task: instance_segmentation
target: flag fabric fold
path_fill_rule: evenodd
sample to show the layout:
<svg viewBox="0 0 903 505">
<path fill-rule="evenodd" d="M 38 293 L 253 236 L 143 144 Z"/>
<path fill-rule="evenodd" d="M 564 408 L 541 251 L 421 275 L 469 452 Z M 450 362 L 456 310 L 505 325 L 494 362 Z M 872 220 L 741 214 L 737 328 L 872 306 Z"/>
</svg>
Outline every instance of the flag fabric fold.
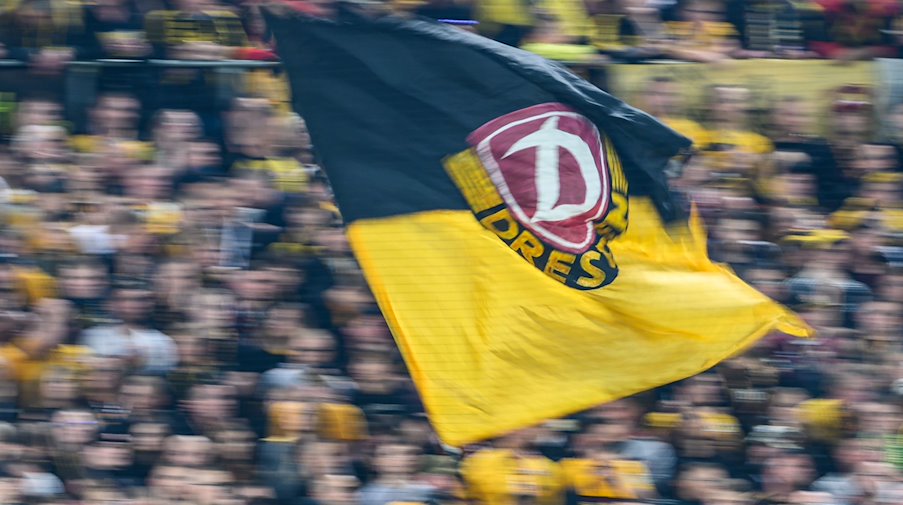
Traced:
<svg viewBox="0 0 903 505">
<path fill-rule="evenodd" d="M 583 81 L 556 64 L 442 24 L 416 20 L 384 19 L 335 22 L 270 11 L 266 13 L 292 86 L 294 107 L 305 119 L 322 166 L 329 177 L 348 229 L 349 241 L 394 336 L 438 434 L 448 445 L 461 446 L 695 375 L 740 352 L 774 329 L 803 337 L 811 331 L 798 317 L 741 281 L 728 269 L 708 260 L 704 230 L 695 217 L 665 224 L 679 214 L 670 205 L 664 168 L 689 142 L 651 117 Z"/>
</svg>

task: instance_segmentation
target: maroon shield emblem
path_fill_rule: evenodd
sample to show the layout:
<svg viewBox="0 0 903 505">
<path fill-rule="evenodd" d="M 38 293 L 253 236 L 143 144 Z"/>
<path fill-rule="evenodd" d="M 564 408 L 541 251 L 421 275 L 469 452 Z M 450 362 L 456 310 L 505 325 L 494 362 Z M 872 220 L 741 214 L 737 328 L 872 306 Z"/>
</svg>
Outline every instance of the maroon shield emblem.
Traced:
<svg viewBox="0 0 903 505">
<path fill-rule="evenodd" d="M 470 135 L 467 140 L 476 150 L 491 178 L 515 219 L 541 239 L 561 250 L 579 254 L 590 248 L 596 239 L 594 224 L 605 216 L 609 206 L 611 187 L 605 147 L 598 130 L 592 122 L 569 107 L 559 103 L 547 103 L 516 111 L 485 124 Z"/>
</svg>

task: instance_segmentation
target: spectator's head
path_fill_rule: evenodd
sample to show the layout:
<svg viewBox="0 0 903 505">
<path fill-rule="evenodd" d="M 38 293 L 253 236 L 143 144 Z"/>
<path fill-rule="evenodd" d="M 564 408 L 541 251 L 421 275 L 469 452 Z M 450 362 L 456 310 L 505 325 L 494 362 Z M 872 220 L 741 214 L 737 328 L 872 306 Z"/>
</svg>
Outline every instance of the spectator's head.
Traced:
<svg viewBox="0 0 903 505">
<path fill-rule="evenodd" d="M 149 413 L 165 407 L 167 402 L 166 387 L 165 381 L 159 377 L 149 376 L 130 376 L 124 380 L 120 390 L 121 402 L 122 406 L 131 412 L 136 413 Z"/>
<path fill-rule="evenodd" d="M 41 375 L 40 394 L 43 406 L 47 408 L 65 408 L 74 406 L 79 396 L 79 384 L 78 377 L 74 371 L 68 368 L 60 367 L 55 367 L 47 370 Z"/>
<path fill-rule="evenodd" d="M 29 125 L 20 129 L 14 140 L 13 148 L 18 157 L 24 161 L 33 165 L 33 170 L 41 170 L 41 173 L 32 175 L 27 180 L 39 190 L 44 189 L 43 181 L 48 175 L 54 164 L 64 163 L 68 161 L 70 153 L 66 144 L 67 136 L 66 130 L 60 126 L 54 125 Z"/>
<path fill-rule="evenodd" d="M 329 441 L 315 441 L 299 445 L 298 453 L 299 465 L 309 476 L 316 478 L 328 474 L 344 473 L 349 470 L 350 462 L 350 457 L 347 444 Z"/>
<path fill-rule="evenodd" d="M 772 110 L 771 120 L 775 133 L 779 135 L 794 134 L 812 134 L 814 120 L 811 102 L 810 102 L 794 95 L 793 97 L 784 97 L 779 100 Z"/>
<path fill-rule="evenodd" d="M 752 106 L 752 95 L 749 89 L 741 86 L 715 86 L 712 91 L 711 113 L 713 121 L 721 126 L 738 130 L 745 130 L 749 128 L 748 121 L 748 113 Z"/>
<path fill-rule="evenodd" d="M 192 387 L 186 401 L 186 407 L 192 419 L 203 424 L 219 424 L 233 419 L 237 411 L 235 388 L 221 384 L 200 384 Z"/>
<path fill-rule="evenodd" d="M 207 437 L 199 436 L 173 435 L 165 439 L 163 456 L 166 463 L 177 467 L 199 469 L 204 468 L 213 461 L 214 452 L 212 442 Z"/>
<path fill-rule="evenodd" d="M 58 447 L 81 448 L 96 441 L 99 431 L 99 423 L 93 412 L 87 409 L 67 409 L 58 411 L 52 417 L 52 433 L 53 440 Z"/>
<path fill-rule="evenodd" d="M 120 471 L 127 468 L 132 462 L 133 453 L 129 444 L 122 442 L 99 441 L 85 447 L 83 456 L 85 465 L 89 470 L 112 472 Z"/>
<path fill-rule="evenodd" d="M 338 505 L 352 505 L 357 502 L 356 492 L 360 484 L 357 478 L 353 475 L 341 474 L 325 474 L 313 483 L 313 498 L 319 503 L 326 503 Z"/>
<path fill-rule="evenodd" d="M 376 447 L 374 454 L 374 468 L 380 476 L 386 478 L 409 478 L 420 469 L 422 453 L 422 449 L 406 440 L 399 438 L 389 440 Z"/>
<path fill-rule="evenodd" d="M 170 149 L 176 146 L 195 141 L 201 136 L 202 131 L 200 119 L 196 113 L 187 110 L 165 109 L 158 112 L 156 117 L 154 133 L 155 137 L 155 142 L 160 149 Z"/>
<path fill-rule="evenodd" d="M 114 315 L 126 324 L 140 324 L 145 323 L 153 307 L 153 293 L 145 284 L 138 282 L 121 282 L 113 288 L 110 299 L 111 303 L 111 308 Z"/>
<path fill-rule="evenodd" d="M 649 113 L 661 117 L 672 117 L 679 114 L 680 84 L 672 78 L 666 77 L 655 77 L 648 82 L 646 95 L 644 96 L 646 108 Z"/>
<path fill-rule="evenodd" d="M 142 165 L 144 166 L 135 167 L 128 176 L 124 178 L 124 183 L 126 195 L 139 201 L 149 201 L 164 200 L 171 196 L 173 185 L 173 171 L 169 168 L 153 165 Z"/>
<path fill-rule="evenodd" d="M 39 126 L 44 126 L 59 125 L 62 121 L 62 105 L 57 101 L 46 99 L 25 99 L 18 103 L 17 122 L 17 126 L 21 128 L 34 125 Z"/>
<path fill-rule="evenodd" d="M 247 426 L 240 423 L 236 423 L 225 427 L 218 431 L 213 436 L 213 440 L 215 444 L 216 453 L 220 461 L 232 464 L 249 464 L 253 462 L 255 445 L 256 439 L 253 432 Z"/>
<path fill-rule="evenodd" d="M 708 494 L 703 501 L 703 505 L 754 505 L 753 498 L 747 494 L 728 489 L 716 490 Z"/>
<path fill-rule="evenodd" d="M 189 484 L 191 479 L 194 475 L 185 471 L 185 469 L 175 465 L 166 463 L 155 466 L 148 479 L 148 485 L 151 496 L 158 499 L 178 500 L 177 503 L 184 499 Z"/>
<path fill-rule="evenodd" d="M 834 496 L 827 492 L 807 491 L 798 491 L 790 495 L 786 503 L 789 505 L 791 504 L 798 505 L 837 505 Z"/>
<path fill-rule="evenodd" d="M 870 135 L 872 128 L 872 107 L 869 102 L 857 100 L 842 100 L 835 103 L 831 117 L 833 121 L 832 140 L 838 143 L 847 144 L 864 142 Z"/>
<path fill-rule="evenodd" d="M 130 426 L 129 433 L 132 447 L 136 455 L 157 455 L 163 452 L 165 439 L 169 436 L 171 428 L 165 419 L 161 418 L 146 417 L 135 420 Z"/>
<path fill-rule="evenodd" d="M 688 21 L 699 22 L 723 22 L 725 14 L 724 2 L 719 0 L 690 0 L 685 2 L 682 10 L 684 19 Z"/>
<path fill-rule="evenodd" d="M 222 157 L 219 146 L 215 142 L 208 140 L 200 140 L 192 143 L 189 147 L 189 155 L 188 166 L 192 169 L 196 170 L 207 169 L 218 169 L 222 163 Z"/>
<path fill-rule="evenodd" d="M 100 300 L 106 293 L 108 283 L 106 267 L 99 261 L 89 258 L 85 258 L 63 263 L 60 267 L 58 272 L 62 296 L 70 300 L 79 301 Z"/>
<path fill-rule="evenodd" d="M 235 296 L 229 291 L 218 289 L 205 289 L 196 294 L 192 301 L 194 306 L 192 318 L 193 322 L 205 329 L 218 330 L 231 328 L 235 324 L 236 318 Z"/>
<path fill-rule="evenodd" d="M 862 304 L 857 312 L 856 317 L 857 327 L 868 335 L 879 335 L 894 334 L 898 333 L 901 327 L 901 322 L 900 307 L 898 303 L 890 302 L 874 301 Z"/>
<path fill-rule="evenodd" d="M 876 402 L 863 402 L 854 406 L 859 433 L 867 436 L 880 437 L 886 437 L 897 433 L 903 423 L 903 415 L 898 406 L 890 403 Z"/>
<path fill-rule="evenodd" d="M 250 302 L 258 303 L 267 302 L 274 298 L 276 286 L 271 285 L 269 273 L 265 269 L 259 268 L 253 268 L 248 270 L 236 271 L 232 277 L 232 288 L 240 300 Z"/>
<path fill-rule="evenodd" d="M 85 397 L 92 401 L 114 401 L 118 395 L 119 385 L 126 368 L 124 360 L 118 357 L 92 356 L 86 361 L 85 371 L 81 374 L 82 380 L 82 390 Z"/>
<path fill-rule="evenodd" d="M 289 343 L 290 347 L 290 358 L 293 362 L 314 367 L 325 367 L 334 364 L 336 356 L 336 344 L 335 339 L 331 334 L 326 331 L 309 328 L 301 328 L 292 337 Z"/>
<path fill-rule="evenodd" d="M 762 476 L 765 488 L 781 496 L 786 496 L 794 492 L 808 488 L 814 480 L 816 475 L 814 470 L 812 458 L 804 453 L 795 452 L 781 454 L 771 457 L 765 464 Z"/>
<path fill-rule="evenodd" d="M 888 144 L 872 143 L 866 143 L 859 146 L 856 151 L 853 165 L 857 175 L 862 176 L 876 172 L 887 172 L 896 170 L 898 162 L 897 152 L 894 146 Z"/>
<path fill-rule="evenodd" d="M 677 478 L 676 491 L 676 495 L 681 499 L 688 502 L 701 501 L 714 491 L 721 490 L 723 485 L 728 481 L 728 474 L 722 467 L 711 464 L 700 463 L 688 465 L 680 471 Z"/>
<path fill-rule="evenodd" d="M 135 96 L 125 93 L 111 92 L 100 95 L 90 114 L 91 127 L 92 133 L 118 138 L 131 138 L 137 133 L 141 104 Z"/>
</svg>

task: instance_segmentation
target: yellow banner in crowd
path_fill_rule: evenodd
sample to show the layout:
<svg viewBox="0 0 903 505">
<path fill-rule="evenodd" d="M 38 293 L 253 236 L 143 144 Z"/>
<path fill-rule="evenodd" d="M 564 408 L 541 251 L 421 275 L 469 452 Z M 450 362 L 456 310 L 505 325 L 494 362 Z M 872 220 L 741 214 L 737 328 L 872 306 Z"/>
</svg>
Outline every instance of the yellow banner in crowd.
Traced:
<svg viewBox="0 0 903 505">
<path fill-rule="evenodd" d="M 875 81 L 875 65 L 871 62 L 840 63 L 822 60 L 733 60 L 716 64 L 686 63 L 679 62 L 645 65 L 618 64 L 611 67 L 610 80 L 610 91 L 633 105 L 644 107 L 643 96 L 649 79 L 660 77 L 670 77 L 680 84 L 684 95 L 681 101 L 689 110 L 698 110 L 705 105 L 712 87 L 718 85 L 742 85 L 751 89 L 757 101 L 754 105 L 761 108 L 766 108 L 777 99 L 792 96 L 812 103 L 817 114 L 823 117 L 827 113 L 833 90 L 845 85 L 872 86 Z M 818 121 L 823 126 L 826 121 Z"/>
</svg>

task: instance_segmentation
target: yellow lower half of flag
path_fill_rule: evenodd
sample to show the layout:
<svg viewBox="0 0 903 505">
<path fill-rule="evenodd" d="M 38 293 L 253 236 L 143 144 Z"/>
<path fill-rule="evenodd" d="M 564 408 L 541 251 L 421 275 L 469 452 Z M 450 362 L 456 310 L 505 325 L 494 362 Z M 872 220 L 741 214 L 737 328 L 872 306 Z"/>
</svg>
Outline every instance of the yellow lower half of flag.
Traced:
<svg viewBox="0 0 903 505">
<path fill-rule="evenodd" d="M 357 221 L 349 227 L 349 239 L 400 348 L 438 434 L 449 445 L 462 446 L 692 376 L 740 352 L 774 329 L 803 337 L 811 331 L 798 317 L 741 281 L 730 270 L 708 261 L 704 233 L 698 223 L 666 232 L 648 200 L 630 200 L 630 226 L 626 234 L 610 243 L 621 272 L 613 284 L 594 291 L 579 291 L 563 285 L 532 266 L 465 211 L 434 211 L 376 220 Z"/>
</svg>

